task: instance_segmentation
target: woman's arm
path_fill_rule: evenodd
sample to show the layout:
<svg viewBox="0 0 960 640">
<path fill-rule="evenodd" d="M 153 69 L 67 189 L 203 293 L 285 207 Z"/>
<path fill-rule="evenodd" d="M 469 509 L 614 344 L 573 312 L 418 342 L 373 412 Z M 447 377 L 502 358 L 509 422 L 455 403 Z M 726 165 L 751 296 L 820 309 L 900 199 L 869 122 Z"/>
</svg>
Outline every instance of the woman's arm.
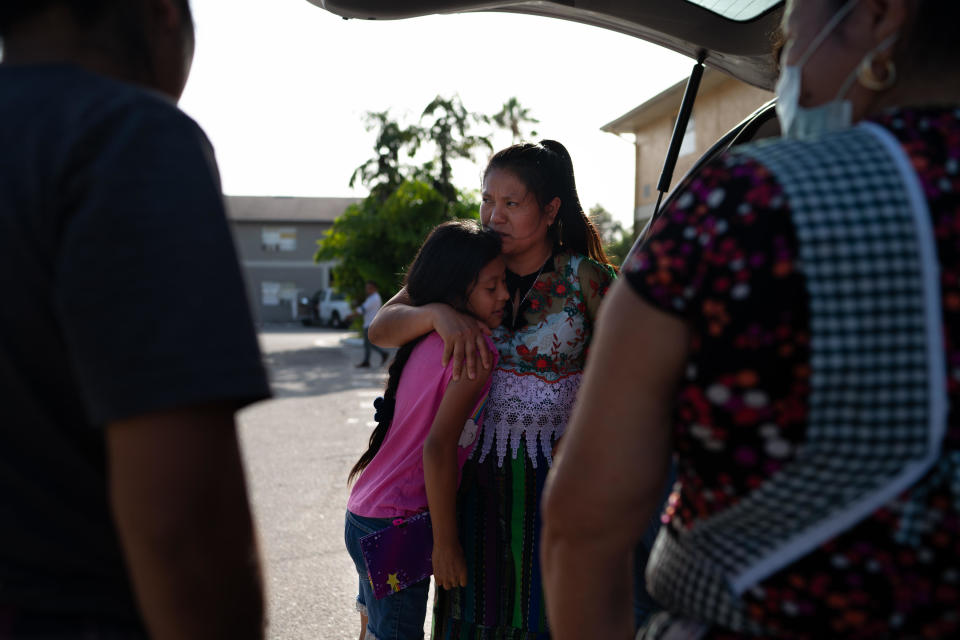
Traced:
<svg viewBox="0 0 960 640">
<path fill-rule="evenodd" d="M 458 312 L 448 305 L 440 303 L 413 306 L 405 287 L 382 306 L 368 329 L 368 335 L 371 342 L 382 347 L 397 347 L 435 330 L 444 341 L 444 351 L 441 365 L 445 367 L 452 357 L 453 365 L 453 380 L 459 380 L 466 364 L 467 378 L 476 379 L 478 351 L 483 369 L 490 369 L 490 354 L 483 334 L 489 335 L 491 329 L 471 315 Z"/>
<path fill-rule="evenodd" d="M 404 287 L 394 296 L 381 306 L 368 329 L 369 340 L 378 346 L 386 348 L 397 348 L 433 330 L 433 319 L 428 305 L 418 307 L 413 305 Z"/>
<path fill-rule="evenodd" d="M 591 638 L 632 639 L 634 630 L 631 602 L 631 554 L 659 502 L 670 462 L 670 420 L 675 390 L 687 356 L 689 338 L 686 323 L 647 304 L 622 281 L 614 285 L 603 303 L 582 386 L 556 461 L 548 477 L 543 498 L 542 565 L 550 625 L 555 639 Z"/>
<path fill-rule="evenodd" d="M 423 448 L 424 475 L 433 529 L 433 565 L 436 584 L 446 589 L 467 585 L 466 564 L 458 537 L 456 521 L 456 502 L 458 467 L 457 462 L 458 443 L 463 427 L 473 410 L 490 372 L 489 367 L 473 380 L 468 378 L 449 382 Z"/>
</svg>

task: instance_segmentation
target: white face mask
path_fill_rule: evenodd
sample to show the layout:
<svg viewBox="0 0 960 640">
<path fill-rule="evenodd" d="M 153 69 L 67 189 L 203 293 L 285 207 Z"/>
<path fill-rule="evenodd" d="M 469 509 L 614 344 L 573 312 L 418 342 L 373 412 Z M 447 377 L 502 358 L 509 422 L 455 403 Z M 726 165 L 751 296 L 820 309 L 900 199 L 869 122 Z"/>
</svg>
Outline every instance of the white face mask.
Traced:
<svg viewBox="0 0 960 640">
<path fill-rule="evenodd" d="M 801 68 L 797 66 L 785 66 L 782 71 L 775 90 L 777 97 L 776 110 L 781 126 L 782 137 L 801 140 L 808 140 L 820 134 L 838 130 L 848 127 L 852 124 L 852 105 L 849 100 L 836 99 L 816 107 L 800 107 L 799 100 L 801 85 Z"/>
<path fill-rule="evenodd" d="M 777 98 L 776 110 L 781 126 L 782 137 L 803 140 L 810 139 L 824 133 L 840 130 L 852 125 L 852 103 L 845 97 L 857 76 L 857 66 L 851 71 L 833 100 L 815 107 L 803 107 L 799 105 L 801 90 L 803 66 L 823 41 L 853 8 L 858 0 L 849 0 L 828 22 L 808 46 L 795 65 L 783 65 L 775 90 Z M 866 55 L 864 59 L 873 54 L 888 47 L 895 41 L 896 37 L 892 35 Z"/>
</svg>

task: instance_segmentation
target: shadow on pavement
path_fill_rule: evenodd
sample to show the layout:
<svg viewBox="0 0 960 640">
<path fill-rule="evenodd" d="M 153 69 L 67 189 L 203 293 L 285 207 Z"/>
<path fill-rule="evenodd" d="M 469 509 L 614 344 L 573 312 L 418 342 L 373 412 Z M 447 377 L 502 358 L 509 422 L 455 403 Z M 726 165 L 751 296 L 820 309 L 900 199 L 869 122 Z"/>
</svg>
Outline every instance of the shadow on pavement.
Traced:
<svg viewBox="0 0 960 640">
<path fill-rule="evenodd" d="M 382 389 L 386 380 L 387 367 L 363 369 L 356 369 L 354 359 L 358 359 L 361 350 L 339 346 L 304 348 L 264 353 L 264 362 L 268 370 L 273 391 L 276 398 L 315 396 L 362 388 Z M 380 362 L 376 355 L 373 362 Z"/>
</svg>

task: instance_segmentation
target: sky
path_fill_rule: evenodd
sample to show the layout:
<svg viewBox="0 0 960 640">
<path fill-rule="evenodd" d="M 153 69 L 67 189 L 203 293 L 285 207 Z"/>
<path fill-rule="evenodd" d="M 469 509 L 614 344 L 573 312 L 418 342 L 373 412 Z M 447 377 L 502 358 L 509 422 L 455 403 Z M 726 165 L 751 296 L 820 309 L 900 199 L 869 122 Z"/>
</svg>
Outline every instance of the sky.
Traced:
<svg viewBox="0 0 960 640">
<path fill-rule="evenodd" d="M 180 106 L 204 128 L 216 151 L 226 194 L 239 195 L 363 197 L 366 189 L 347 186 L 354 169 L 373 156 L 374 133 L 365 130 L 364 113 L 385 110 L 404 124 L 414 124 L 433 97 L 458 95 L 468 110 L 492 115 L 512 96 L 541 122 L 534 126 L 540 138 L 558 139 L 570 150 L 582 205 L 587 209 L 599 203 L 626 226 L 632 225 L 634 153 L 633 137 L 602 132 L 600 128 L 688 75 L 694 61 L 629 36 L 558 19 L 500 13 L 443 15 L 392 21 L 345 20 L 304 0 L 192 0 L 198 43 L 192 69 Z M 454 183 L 462 189 L 478 189 L 486 153 L 480 152 L 474 161 L 455 165 Z M 501 132 L 492 137 L 495 150 L 511 144 L 509 133 Z"/>
</svg>

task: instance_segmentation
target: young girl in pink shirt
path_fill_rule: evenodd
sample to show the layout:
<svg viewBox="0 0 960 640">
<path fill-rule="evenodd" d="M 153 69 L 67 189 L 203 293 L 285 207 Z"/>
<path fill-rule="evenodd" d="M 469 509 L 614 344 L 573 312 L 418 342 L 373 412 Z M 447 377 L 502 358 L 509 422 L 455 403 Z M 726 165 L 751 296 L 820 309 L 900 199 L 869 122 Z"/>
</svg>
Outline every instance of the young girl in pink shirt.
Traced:
<svg viewBox="0 0 960 640">
<path fill-rule="evenodd" d="M 358 539 L 388 526 L 397 518 L 406 518 L 429 508 L 433 532 L 433 571 L 437 587 L 448 588 L 466 585 L 466 565 L 457 532 L 455 506 L 460 469 L 477 441 L 479 426 L 470 419 L 486 396 L 498 353 L 489 337 L 485 337 L 492 356 L 490 369 L 481 369 L 475 379 L 452 380 L 452 364 L 442 365 L 444 344 L 435 331 L 400 347 L 391 365 L 386 390 L 378 412 L 378 425 L 371 436 L 368 449 L 352 469 L 349 478 L 357 478 L 346 506 L 345 541 L 359 575 L 358 609 L 361 614 L 361 640 L 422 639 L 430 578 L 378 600 L 374 597 Z M 442 223 L 429 234 L 409 269 L 404 284 L 415 306 L 444 303 L 471 314 L 492 329 L 500 324 L 507 295 L 499 235 L 471 221 Z"/>
</svg>

